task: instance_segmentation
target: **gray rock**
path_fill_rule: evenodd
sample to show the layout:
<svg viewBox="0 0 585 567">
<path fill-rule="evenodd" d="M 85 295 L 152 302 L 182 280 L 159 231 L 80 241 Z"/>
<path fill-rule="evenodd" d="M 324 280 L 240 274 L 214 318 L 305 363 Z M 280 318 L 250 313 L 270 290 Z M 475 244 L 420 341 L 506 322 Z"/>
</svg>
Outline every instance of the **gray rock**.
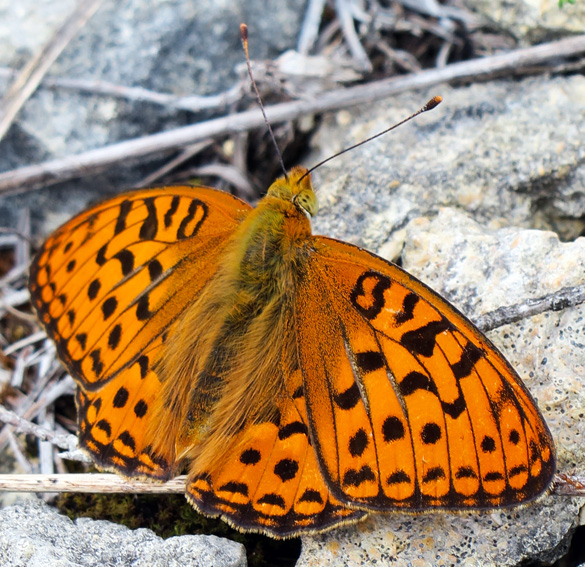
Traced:
<svg viewBox="0 0 585 567">
<path fill-rule="evenodd" d="M 498 82 L 451 90 L 437 89 L 446 99 L 440 108 L 382 139 L 359 148 L 317 171 L 314 178 L 323 208 L 315 223 L 315 231 L 353 241 L 389 258 L 400 256 L 403 267 L 445 296 L 473 320 L 484 312 L 585 282 L 585 238 L 562 243 L 557 234 L 544 229 L 553 227 L 566 237 L 575 237 L 582 228 L 580 221 L 584 214 L 580 134 L 585 129 L 582 92 L 585 82 L 581 77 L 561 79 L 532 79 L 514 83 Z M 553 561 L 564 553 L 584 499 L 549 496 L 523 508 L 472 514 L 379 514 L 360 524 L 315 537 L 303 537 L 303 552 L 296 567 L 339 565 L 440 565 L 461 564 L 478 566 L 513 565 L 532 559 Z M 585 351 L 583 336 L 584 305 L 562 311 L 545 313 L 487 333 L 516 369 L 536 399 L 556 440 L 559 472 L 584 471 Z M 327 156 L 333 144 L 341 148 L 356 139 L 362 139 L 412 111 L 416 105 L 411 94 L 355 113 L 348 123 L 348 113 L 318 135 Z"/>
<path fill-rule="evenodd" d="M 540 0 L 516 0 L 512 2 L 504 0 L 466 0 L 465 3 L 469 9 L 483 16 L 501 30 L 511 35 L 522 45 L 534 44 L 555 39 L 568 33 L 583 33 L 585 29 L 585 8 L 582 3 L 578 1 L 571 5 L 567 0 L 560 8 L 558 1 Z"/>
<path fill-rule="evenodd" d="M 294 46 L 303 12 L 303 5 L 289 0 L 272 0 L 268 2 L 216 2 L 180 0 L 131 1 L 123 3 L 104 3 L 52 66 L 50 75 L 95 81 L 105 81 L 125 86 L 140 86 L 160 92 L 179 95 L 214 94 L 233 85 L 238 77 L 234 68 L 244 60 L 240 41 L 239 23 L 249 23 L 252 56 L 259 59 L 273 58 L 286 49 Z M 164 117 L 166 128 L 189 119 L 172 110 L 149 105 L 147 112 L 143 106 L 105 97 L 86 96 L 61 90 L 40 89 L 27 103 L 19 118 L 18 126 L 52 157 L 67 155 L 157 129 Z M 15 65 L 34 54 L 58 27 L 76 3 L 41 3 L 25 0 L 17 5 L 8 3 L 1 12 L 0 37 L 0 65 Z M 23 30 L 22 34 L 13 33 L 15 29 Z"/>
<path fill-rule="evenodd" d="M 108 522 L 81 518 L 73 522 L 39 501 L 0 509 L 0 561 L 3 567 L 101 567 L 108 566 L 131 567 L 178 567 L 182 566 L 197 567 L 243 567 L 247 564 L 245 550 L 241 544 L 213 536 L 188 535 L 163 539 L 146 529 L 131 530 L 125 527 Z"/>
<path fill-rule="evenodd" d="M 405 225 L 414 218 L 436 214 L 440 206 L 452 206 L 467 211 L 483 224 L 495 227 L 509 225 L 555 230 L 565 239 L 576 238 L 584 229 L 582 214 L 585 204 L 585 151 L 581 134 L 585 128 L 585 80 L 581 75 L 567 78 L 536 78 L 516 82 L 498 81 L 454 89 L 443 85 L 422 94 L 407 94 L 365 108 L 361 107 L 326 119 L 326 125 L 314 138 L 315 153 L 306 163 L 312 164 L 397 122 L 414 111 L 435 94 L 441 94 L 445 100 L 439 107 L 388 135 L 362 146 L 317 170 L 314 175 L 322 211 L 314 223 L 316 231 L 353 242 L 395 258 L 403 247 Z"/>
<path fill-rule="evenodd" d="M 108 82 L 127 87 L 141 87 L 168 94 L 185 95 L 217 94 L 233 86 L 238 78 L 236 67 L 244 62 L 239 29 L 240 22 L 248 22 L 251 57 L 255 59 L 274 58 L 283 51 L 294 47 L 304 12 L 304 1 L 290 0 L 249 1 L 171 0 L 130 0 L 123 3 L 104 3 L 50 69 L 50 76 Z M 74 154 L 116 142 L 191 123 L 205 117 L 203 113 L 196 114 L 171 108 L 60 89 L 50 90 L 41 88 L 27 101 L 5 139 L 0 142 L 0 171 Z M 0 9 L 0 65 L 19 67 L 41 48 L 75 6 L 75 2 L 39 2 L 24 0 L 18 3 L 4 3 Z M 69 216 L 83 208 L 88 202 L 132 185 L 163 163 L 153 159 L 148 165 L 125 164 L 79 182 L 73 181 L 35 193 L 34 223 L 46 222 L 45 233 L 56 226 L 55 219 L 45 220 L 39 211 L 44 210 L 47 214 Z M 19 209 L 30 204 L 30 194 L 0 200 L 0 224 L 13 227 Z M 8 85 L 5 79 L 0 87 Z"/>
</svg>

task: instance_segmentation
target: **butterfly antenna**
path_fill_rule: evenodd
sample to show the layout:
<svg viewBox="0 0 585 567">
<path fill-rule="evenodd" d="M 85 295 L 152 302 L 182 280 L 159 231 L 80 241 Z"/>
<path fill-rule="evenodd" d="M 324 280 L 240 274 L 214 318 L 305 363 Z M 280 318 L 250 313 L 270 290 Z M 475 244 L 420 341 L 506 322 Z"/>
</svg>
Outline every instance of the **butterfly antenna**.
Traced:
<svg viewBox="0 0 585 567">
<path fill-rule="evenodd" d="M 265 123 L 272 141 L 286 180 L 288 181 L 288 175 L 283 160 L 270 124 L 267 118 L 262 100 L 256 83 L 253 76 L 249 55 L 248 46 L 248 29 L 246 23 L 241 23 L 240 28 L 241 38 L 245 54 L 248 73 L 252 84 L 261 110 L 264 118 Z"/>
<path fill-rule="evenodd" d="M 306 172 L 299 180 L 299 182 L 305 177 L 307 176 L 316 169 L 333 159 L 338 157 L 345 153 L 371 141 L 395 129 L 419 115 L 433 109 L 442 102 L 442 96 L 435 96 L 430 100 L 421 108 L 413 114 L 394 125 L 374 135 L 331 156 L 318 163 Z"/>
</svg>

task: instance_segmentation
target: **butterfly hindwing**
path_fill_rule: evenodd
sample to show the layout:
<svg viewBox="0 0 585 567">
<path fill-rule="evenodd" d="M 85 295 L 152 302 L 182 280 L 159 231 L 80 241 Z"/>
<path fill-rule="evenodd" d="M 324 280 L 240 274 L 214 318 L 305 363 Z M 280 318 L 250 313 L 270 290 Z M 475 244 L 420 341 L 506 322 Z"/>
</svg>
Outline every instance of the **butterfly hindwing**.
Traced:
<svg viewBox="0 0 585 567">
<path fill-rule="evenodd" d="M 322 237 L 314 237 L 312 253 L 298 287 L 297 328 L 303 329 L 299 336 L 299 356 L 307 401 L 309 422 L 321 469 L 337 500 L 366 509 L 483 508 L 511 505 L 535 499 L 549 484 L 554 472 L 554 446 L 549 432 L 525 386 L 494 346 L 446 301 L 398 267 L 352 245 Z"/>
<path fill-rule="evenodd" d="M 91 453 L 102 468 L 118 470 L 127 476 L 170 477 L 175 449 L 171 442 L 162 454 L 152 454 L 145 432 L 149 409 L 160 390 L 155 364 L 180 315 L 213 274 L 218 256 L 250 206 L 238 199 L 222 192 L 205 188 L 173 187 L 138 191 L 107 200 L 72 219 L 51 236 L 37 254 L 31 267 L 30 284 L 32 302 L 49 336 L 55 340 L 60 358 L 81 387 L 78 396 L 80 443 Z"/>
<path fill-rule="evenodd" d="M 332 495 L 321 474 L 308 432 L 306 410 L 300 371 L 296 370 L 295 376 L 288 377 L 289 395 L 280 401 L 278 415 L 271 421 L 249 426 L 242 431 L 235 445 L 237 449 L 212 473 L 198 470 L 195 462 L 187 483 L 187 497 L 199 511 L 212 516 L 220 515 L 230 524 L 247 531 L 262 531 L 277 537 L 293 537 L 307 532 L 322 531 L 335 525 L 357 521 L 365 516 L 365 512 L 345 507 Z"/>
<path fill-rule="evenodd" d="M 81 387 L 77 389 L 76 400 L 78 415 L 79 444 L 90 452 L 98 467 L 109 470 L 113 469 L 127 476 L 148 477 L 167 481 L 177 473 L 174 452 L 174 447 L 172 443 L 155 451 L 151 448 L 151 443 L 146 437 L 147 428 L 145 418 L 153 406 L 160 389 L 160 382 L 155 371 L 149 368 L 145 373 L 138 361 L 120 374 L 120 379 L 111 380 L 95 392 L 86 392 Z"/>
</svg>

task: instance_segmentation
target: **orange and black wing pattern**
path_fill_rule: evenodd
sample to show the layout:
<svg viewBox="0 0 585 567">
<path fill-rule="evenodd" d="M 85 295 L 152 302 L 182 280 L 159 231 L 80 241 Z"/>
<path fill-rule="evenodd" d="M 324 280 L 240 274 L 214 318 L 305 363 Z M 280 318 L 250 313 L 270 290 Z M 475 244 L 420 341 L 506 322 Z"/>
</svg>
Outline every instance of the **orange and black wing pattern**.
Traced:
<svg viewBox="0 0 585 567">
<path fill-rule="evenodd" d="M 262 532 L 280 538 L 324 531 L 337 525 L 355 522 L 367 516 L 364 511 L 348 508 L 333 496 L 321 472 L 308 428 L 307 413 L 300 369 L 296 368 L 290 376 L 285 376 L 287 395 L 278 402 L 278 412 L 271 421 L 250 425 L 242 429 L 235 444 L 236 450 L 212 472 L 199 469 L 194 461 L 187 483 L 187 498 L 201 512 L 211 516 L 218 516 L 239 529 Z"/>
<path fill-rule="evenodd" d="M 49 237 L 33 261 L 30 274 L 30 286 L 32 302 L 47 333 L 56 343 L 59 356 L 80 387 L 77 395 L 80 445 L 88 451 L 101 468 L 115 470 L 126 476 L 141 476 L 166 479 L 176 473 L 174 443 L 169 443 L 163 452 L 154 454 L 146 434 L 150 409 L 160 390 L 156 363 L 181 314 L 214 273 L 218 256 L 250 207 L 243 201 L 214 189 L 185 187 L 170 187 L 137 191 L 107 200 L 69 221 Z"/>
<path fill-rule="evenodd" d="M 492 508 L 523 503 L 534 499 L 549 487 L 556 466 L 553 439 L 529 392 L 498 350 L 458 311 L 429 288 L 393 264 L 354 246 L 324 237 L 315 237 L 297 290 L 296 323 L 299 332 L 299 355 L 309 426 L 322 473 L 335 498 L 348 505 L 370 510 L 443 508 L 447 509 Z"/>
</svg>

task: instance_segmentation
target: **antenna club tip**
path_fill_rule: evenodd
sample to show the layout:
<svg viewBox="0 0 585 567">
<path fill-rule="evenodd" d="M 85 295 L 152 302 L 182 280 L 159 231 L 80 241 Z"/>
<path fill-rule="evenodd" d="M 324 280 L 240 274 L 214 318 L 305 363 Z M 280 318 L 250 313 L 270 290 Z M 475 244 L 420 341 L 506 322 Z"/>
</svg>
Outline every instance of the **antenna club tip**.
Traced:
<svg viewBox="0 0 585 567">
<path fill-rule="evenodd" d="M 240 31 L 242 39 L 245 41 L 248 39 L 248 28 L 246 24 L 245 23 L 241 23 L 240 26 Z"/>
<path fill-rule="evenodd" d="M 427 104 L 423 107 L 423 111 L 428 111 L 433 109 L 441 103 L 443 99 L 440 95 L 437 95 L 427 102 Z"/>
</svg>

